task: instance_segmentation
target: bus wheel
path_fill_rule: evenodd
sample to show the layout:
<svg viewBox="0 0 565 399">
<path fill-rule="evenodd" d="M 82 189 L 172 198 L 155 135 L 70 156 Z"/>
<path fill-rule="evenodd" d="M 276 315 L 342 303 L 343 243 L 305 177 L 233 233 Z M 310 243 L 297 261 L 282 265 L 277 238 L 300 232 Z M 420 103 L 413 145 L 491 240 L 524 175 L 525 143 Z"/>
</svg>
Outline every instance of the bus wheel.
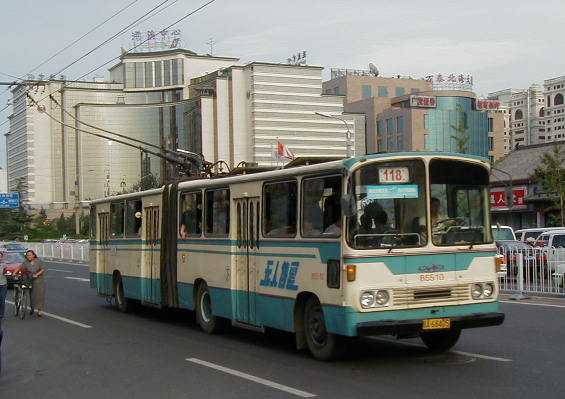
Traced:
<svg viewBox="0 0 565 399">
<path fill-rule="evenodd" d="M 114 289 L 116 304 L 117 309 L 122 312 L 125 313 L 128 311 L 129 305 L 127 298 L 125 297 L 122 280 L 121 276 L 118 275 L 114 282 Z"/>
<path fill-rule="evenodd" d="M 310 351 L 316 359 L 325 361 L 334 359 L 340 357 L 343 352 L 343 346 L 339 335 L 332 334 L 327 332 L 322 308 L 318 299 L 314 297 L 310 297 L 305 304 L 304 319 L 304 326 L 307 344 Z"/>
<path fill-rule="evenodd" d="M 420 335 L 421 339 L 428 348 L 430 350 L 434 352 L 443 352 L 447 351 L 453 347 L 457 342 L 459 338 L 461 333 L 461 329 L 455 329 L 453 330 L 445 331 L 423 332 Z"/>
<path fill-rule="evenodd" d="M 198 287 L 196 305 L 196 319 L 202 330 L 209 334 L 215 334 L 223 331 L 227 324 L 226 320 L 212 314 L 212 308 L 211 297 L 207 286 L 205 283 L 201 283 Z"/>
</svg>

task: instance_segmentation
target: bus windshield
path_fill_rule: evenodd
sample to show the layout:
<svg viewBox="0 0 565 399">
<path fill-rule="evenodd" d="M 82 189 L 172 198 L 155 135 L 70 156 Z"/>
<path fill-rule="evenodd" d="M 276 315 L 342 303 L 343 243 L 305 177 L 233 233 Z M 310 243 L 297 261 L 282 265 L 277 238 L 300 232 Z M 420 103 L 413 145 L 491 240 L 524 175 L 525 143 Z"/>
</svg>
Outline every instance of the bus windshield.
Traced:
<svg viewBox="0 0 565 399">
<path fill-rule="evenodd" d="M 432 241 L 434 245 L 442 246 L 453 245 L 468 245 L 492 243 L 488 206 L 489 201 L 488 192 L 489 177 L 487 170 L 481 166 L 463 162 L 450 160 L 432 160 L 430 164 L 430 209 L 432 233 Z"/>
<path fill-rule="evenodd" d="M 375 163 L 362 167 L 353 173 L 351 187 L 353 215 L 348 218 L 348 230 L 347 241 L 352 248 L 359 249 L 394 248 L 418 247 L 426 244 L 426 178 L 424 162 L 418 160 Z"/>
</svg>

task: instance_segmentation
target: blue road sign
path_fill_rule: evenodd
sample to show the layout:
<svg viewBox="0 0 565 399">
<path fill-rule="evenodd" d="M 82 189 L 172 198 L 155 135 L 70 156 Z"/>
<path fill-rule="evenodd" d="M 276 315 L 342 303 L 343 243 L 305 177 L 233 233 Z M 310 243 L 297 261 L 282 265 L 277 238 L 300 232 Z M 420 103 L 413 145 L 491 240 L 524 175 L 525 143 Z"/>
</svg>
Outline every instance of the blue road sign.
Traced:
<svg viewBox="0 0 565 399">
<path fill-rule="evenodd" d="M 19 193 L 17 192 L 13 192 L 11 193 L 0 193 L 0 208 L 16 209 L 19 208 L 20 204 L 20 200 Z"/>
</svg>

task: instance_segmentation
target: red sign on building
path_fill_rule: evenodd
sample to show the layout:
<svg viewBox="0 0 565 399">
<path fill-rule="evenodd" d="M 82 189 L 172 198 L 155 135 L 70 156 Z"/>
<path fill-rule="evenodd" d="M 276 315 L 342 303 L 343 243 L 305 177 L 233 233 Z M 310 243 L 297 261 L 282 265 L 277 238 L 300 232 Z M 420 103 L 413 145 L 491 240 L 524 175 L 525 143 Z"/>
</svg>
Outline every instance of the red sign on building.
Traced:
<svg viewBox="0 0 565 399">
<path fill-rule="evenodd" d="M 436 107 L 436 98 L 431 96 L 410 95 L 410 106 L 413 107 L 434 108 Z"/>
<path fill-rule="evenodd" d="M 498 110 L 501 104 L 500 101 L 494 100 L 477 99 L 476 102 L 476 110 Z"/>
<path fill-rule="evenodd" d="M 490 192 L 490 204 L 492 210 L 501 210 L 508 209 L 508 202 L 505 188 L 493 188 Z M 513 209 L 521 209 L 526 208 L 526 203 L 525 205 L 524 199 L 527 194 L 527 190 L 526 187 L 515 187 L 512 189 L 513 197 Z"/>
</svg>

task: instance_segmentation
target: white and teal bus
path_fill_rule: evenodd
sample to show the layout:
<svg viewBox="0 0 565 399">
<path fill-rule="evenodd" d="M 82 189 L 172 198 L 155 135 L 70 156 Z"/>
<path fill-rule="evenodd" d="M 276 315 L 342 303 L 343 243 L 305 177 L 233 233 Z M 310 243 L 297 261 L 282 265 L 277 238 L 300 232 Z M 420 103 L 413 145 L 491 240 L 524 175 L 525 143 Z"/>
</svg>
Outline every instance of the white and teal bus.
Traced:
<svg viewBox="0 0 565 399">
<path fill-rule="evenodd" d="M 229 323 L 251 329 L 273 328 L 295 333 L 297 349 L 309 349 L 315 358 L 330 359 L 343 351 L 345 338 L 370 335 L 390 335 L 400 338 L 420 337 L 431 350 L 448 350 L 456 343 L 463 329 L 502 324 L 505 315 L 499 311 L 497 273 L 501 266 L 492 237 L 489 207 L 489 166 L 482 158 L 442 153 L 391 153 L 377 154 L 300 166 L 294 163 L 282 169 L 183 182 L 158 189 L 96 200 L 91 203 L 92 231 L 90 266 L 91 285 L 102 296 L 113 297 L 118 308 L 125 312 L 131 300 L 154 306 L 194 310 L 199 324 L 206 333 L 216 333 Z"/>
</svg>

